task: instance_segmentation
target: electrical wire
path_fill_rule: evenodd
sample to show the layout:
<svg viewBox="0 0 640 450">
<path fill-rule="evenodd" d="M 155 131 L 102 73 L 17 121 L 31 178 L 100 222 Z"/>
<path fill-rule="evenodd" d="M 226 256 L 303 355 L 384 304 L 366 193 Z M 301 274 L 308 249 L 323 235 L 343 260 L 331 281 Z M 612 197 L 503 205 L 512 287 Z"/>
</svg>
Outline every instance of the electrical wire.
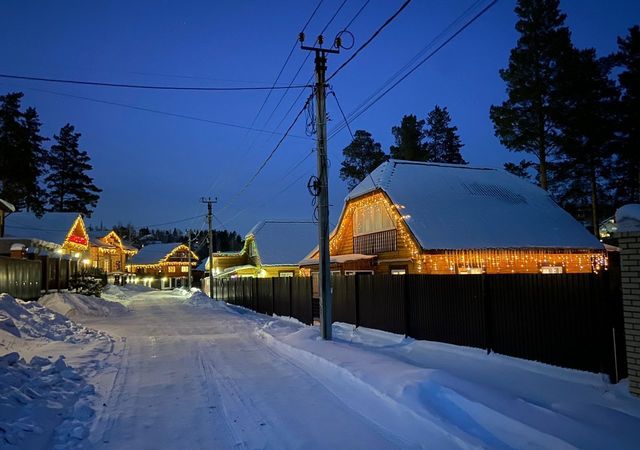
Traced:
<svg viewBox="0 0 640 450">
<path fill-rule="evenodd" d="M 425 57 L 421 60 L 412 68 L 371 101 L 356 110 L 350 114 L 348 119 L 336 127 L 330 134 L 329 139 L 333 138 L 336 134 L 343 130 L 347 125 L 355 120 L 379 101 L 388 93 L 397 86 L 420 67 L 435 55 L 450 42 L 459 35 L 497 3 L 497 0 L 492 0 L 489 4 L 467 21 L 450 36 L 433 50 Z M 380 87 L 378 92 L 382 90 Z"/>
<path fill-rule="evenodd" d="M 102 87 L 123 88 L 134 89 L 157 90 L 190 91 L 206 91 L 210 92 L 221 91 L 249 91 L 302 89 L 311 86 L 303 85 L 273 86 L 241 86 L 227 87 L 215 86 L 217 87 L 205 86 L 194 87 L 190 86 L 170 86 L 146 85 L 123 83 L 113 83 L 92 81 L 61 79 L 26 76 L 20 75 L 0 74 L 0 78 L 14 79 L 30 81 L 36 81 L 54 83 L 80 85 L 85 85 Z"/>
<path fill-rule="evenodd" d="M 363 50 L 399 15 L 409 4 L 412 0 L 406 0 L 397 11 L 384 22 L 352 55 L 344 62 L 327 78 L 327 83 L 334 77 L 347 65 Z"/>
</svg>

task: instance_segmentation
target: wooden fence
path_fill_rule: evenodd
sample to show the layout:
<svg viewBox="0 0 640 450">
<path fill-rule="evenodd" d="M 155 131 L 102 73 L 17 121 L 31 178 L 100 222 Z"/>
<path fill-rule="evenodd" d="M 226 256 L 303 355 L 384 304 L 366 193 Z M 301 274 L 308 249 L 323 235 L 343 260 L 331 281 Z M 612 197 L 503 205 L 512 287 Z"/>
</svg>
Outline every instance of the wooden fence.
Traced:
<svg viewBox="0 0 640 450">
<path fill-rule="evenodd" d="M 0 293 L 7 293 L 14 297 L 22 299 L 34 299 L 40 297 L 41 287 L 41 272 L 42 270 L 40 261 L 28 260 L 4 257 L 0 257 Z"/>
<path fill-rule="evenodd" d="M 405 335 L 415 338 L 480 348 L 511 356 L 539 361 L 559 366 L 608 374 L 614 383 L 627 376 L 621 293 L 614 273 L 549 275 L 538 274 L 494 275 L 389 275 L 333 276 L 333 320 Z M 214 297 L 261 313 L 295 317 L 308 325 L 314 320 L 311 278 L 239 278 L 235 279 L 214 280 Z"/>
</svg>

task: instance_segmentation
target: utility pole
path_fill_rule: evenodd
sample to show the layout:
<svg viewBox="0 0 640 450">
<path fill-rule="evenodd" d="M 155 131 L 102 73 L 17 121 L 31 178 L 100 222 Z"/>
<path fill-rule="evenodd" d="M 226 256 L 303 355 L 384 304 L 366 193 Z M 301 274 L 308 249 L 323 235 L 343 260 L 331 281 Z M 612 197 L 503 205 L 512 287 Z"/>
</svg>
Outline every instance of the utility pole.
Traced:
<svg viewBox="0 0 640 450">
<path fill-rule="evenodd" d="M 188 230 L 188 269 L 189 267 L 188 276 L 188 288 L 190 292 L 192 285 L 191 259 L 191 249 L 192 245 L 191 236 L 191 230 Z"/>
<path fill-rule="evenodd" d="M 212 228 L 212 204 L 217 203 L 217 198 L 214 199 L 202 197 L 201 202 L 207 204 L 208 210 L 207 218 L 208 222 L 208 234 L 209 256 L 209 295 L 213 300 L 213 280 L 212 259 L 213 251 Z"/>
<path fill-rule="evenodd" d="M 332 299 L 331 284 L 329 238 L 328 170 L 326 116 L 326 81 L 327 53 L 338 54 L 341 44 L 339 38 L 336 39 L 335 48 L 322 48 L 323 36 L 318 36 L 316 41 L 320 47 L 310 47 L 301 45 L 301 49 L 315 52 L 315 63 L 316 83 L 315 87 L 317 131 L 317 184 L 315 188 L 318 198 L 319 271 L 320 319 L 321 335 L 324 340 L 332 340 Z M 299 34 L 300 43 L 304 43 L 304 33 Z"/>
</svg>

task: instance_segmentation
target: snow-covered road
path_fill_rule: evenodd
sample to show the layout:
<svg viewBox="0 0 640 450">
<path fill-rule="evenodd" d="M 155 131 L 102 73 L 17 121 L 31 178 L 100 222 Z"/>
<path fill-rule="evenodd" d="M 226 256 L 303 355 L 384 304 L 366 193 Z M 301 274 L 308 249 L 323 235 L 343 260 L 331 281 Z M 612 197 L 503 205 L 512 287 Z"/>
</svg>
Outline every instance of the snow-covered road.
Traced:
<svg viewBox="0 0 640 450">
<path fill-rule="evenodd" d="M 94 448 L 178 449 L 219 448 L 399 448 L 406 444 L 354 410 L 320 382 L 288 358 L 275 352 L 255 334 L 256 323 L 226 308 L 192 308 L 174 293 L 157 291 L 137 295 L 130 304 L 133 313 L 123 317 L 86 321 L 87 325 L 106 331 L 120 341 L 121 362 L 114 376 L 103 378 L 104 406 L 97 408 L 97 415 L 89 439 Z"/>
</svg>

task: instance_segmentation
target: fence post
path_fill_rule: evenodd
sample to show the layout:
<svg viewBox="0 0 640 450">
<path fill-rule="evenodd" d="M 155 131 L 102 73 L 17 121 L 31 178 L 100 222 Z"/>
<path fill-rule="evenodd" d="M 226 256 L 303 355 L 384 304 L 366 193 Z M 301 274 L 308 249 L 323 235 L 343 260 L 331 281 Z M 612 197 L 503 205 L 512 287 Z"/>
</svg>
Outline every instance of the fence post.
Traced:
<svg viewBox="0 0 640 450">
<path fill-rule="evenodd" d="M 485 342 L 487 354 L 491 353 L 493 344 L 492 333 L 493 320 L 491 312 L 491 300 L 489 288 L 489 284 L 488 279 L 486 274 L 481 274 L 481 300 L 483 303 L 485 334 Z"/>
<path fill-rule="evenodd" d="M 409 284 L 408 279 L 409 275 L 405 274 L 403 275 L 399 275 L 403 277 L 404 297 L 404 305 L 405 337 L 410 337 L 410 311 L 409 288 Z"/>
<path fill-rule="evenodd" d="M 354 281 L 355 287 L 355 314 L 354 323 L 356 328 L 358 328 L 360 319 L 359 315 L 360 293 L 360 276 L 356 274 L 354 275 L 355 279 L 355 283 Z"/>
<path fill-rule="evenodd" d="M 289 287 L 289 317 L 292 317 L 292 290 L 293 278 L 287 278 L 287 282 Z"/>
</svg>

